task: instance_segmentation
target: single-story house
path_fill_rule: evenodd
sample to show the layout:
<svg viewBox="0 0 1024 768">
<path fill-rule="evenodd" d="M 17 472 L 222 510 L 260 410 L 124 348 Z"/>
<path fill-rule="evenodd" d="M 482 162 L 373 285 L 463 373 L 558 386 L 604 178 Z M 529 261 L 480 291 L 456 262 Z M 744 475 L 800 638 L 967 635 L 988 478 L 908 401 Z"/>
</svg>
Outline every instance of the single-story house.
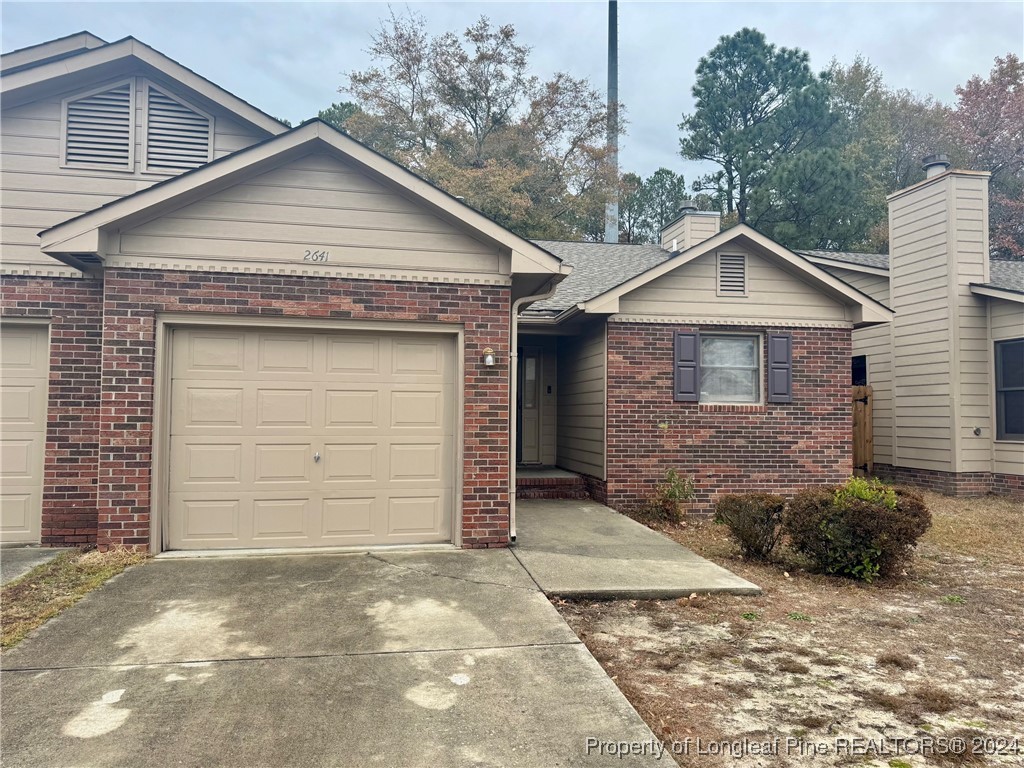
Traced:
<svg viewBox="0 0 1024 768">
<path fill-rule="evenodd" d="M 756 489 L 781 491 L 840 480 L 851 473 L 850 357 L 853 332 L 892 321 L 892 310 L 821 267 L 743 225 L 720 233 L 718 216 L 685 209 L 662 233 L 662 247 L 526 241 L 320 120 L 289 128 L 133 38 L 111 43 L 83 33 L 2 56 L 2 316 L 3 444 L 2 534 L 4 542 L 138 546 L 161 550 L 449 543 L 464 547 L 504 546 L 514 538 L 517 467 L 557 466 L 576 475 L 592 496 L 620 508 L 642 503 L 671 468 L 694 477 L 702 506 L 723 492 Z"/>
</svg>

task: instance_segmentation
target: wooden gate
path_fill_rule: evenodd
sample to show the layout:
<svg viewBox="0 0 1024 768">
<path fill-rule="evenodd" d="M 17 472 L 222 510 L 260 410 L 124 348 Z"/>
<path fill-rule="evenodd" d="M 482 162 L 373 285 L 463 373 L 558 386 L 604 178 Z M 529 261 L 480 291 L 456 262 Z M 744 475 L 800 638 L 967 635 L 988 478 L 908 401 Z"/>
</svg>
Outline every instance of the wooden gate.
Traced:
<svg viewBox="0 0 1024 768">
<path fill-rule="evenodd" d="M 873 442 L 872 409 L 873 401 L 872 388 L 868 386 L 853 386 L 852 391 L 853 417 L 853 463 L 854 473 L 861 476 L 869 474 L 873 471 Z"/>
</svg>

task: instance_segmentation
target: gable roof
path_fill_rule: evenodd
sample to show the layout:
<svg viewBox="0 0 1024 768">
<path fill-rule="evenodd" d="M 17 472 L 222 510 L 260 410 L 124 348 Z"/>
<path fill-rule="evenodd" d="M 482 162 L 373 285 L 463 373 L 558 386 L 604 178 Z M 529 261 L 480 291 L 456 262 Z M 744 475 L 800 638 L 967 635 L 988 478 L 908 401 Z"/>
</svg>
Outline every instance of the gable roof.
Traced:
<svg viewBox="0 0 1024 768">
<path fill-rule="evenodd" d="M 531 304 L 527 311 L 547 311 L 568 309 L 612 288 L 671 257 L 671 253 L 655 244 L 611 244 L 607 243 L 536 240 L 535 243 L 573 267 L 573 271 L 558 287 L 555 294 L 551 298 Z"/>
<path fill-rule="evenodd" d="M 85 30 L 62 37 L 3 53 L 0 57 L 0 73 L 7 75 L 46 62 L 61 59 L 89 49 L 107 45 L 107 41 Z"/>
<path fill-rule="evenodd" d="M 889 267 L 889 254 L 882 254 L 820 250 L 802 250 L 794 252 L 817 264 L 840 266 L 844 268 L 876 274 L 887 274 Z"/>
<path fill-rule="evenodd" d="M 397 188 L 442 218 L 473 231 L 478 237 L 511 251 L 510 274 L 530 274 L 567 275 L 572 269 L 551 253 L 505 229 L 482 214 L 406 169 L 319 119 L 312 119 L 280 135 L 234 153 L 68 220 L 40 233 L 42 251 L 76 267 L 86 267 L 90 260 L 81 258 L 81 253 L 103 257 L 105 232 L 114 227 L 127 227 L 203 198 L 294 158 L 316 151 L 335 153 L 378 180 Z"/>
<path fill-rule="evenodd" d="M 0 88 L 6 106 L 10 106 L 49 82 L 74 75 L 86 74 L 91 70 L 106 76 L 118 67 L 132 61 L 150 67 L 232 113 L 235 117 L 270 135 L 277 135 L 287 131 L 288 127 L 273 117 L 133 37 L 127 37 L 112 43 L 105 43 L 96 36 L 86 32 L 6 54 L 4 58 L 15 56 L 10 62 L 18 62 L 20 53 L 29 52 L 21 57 L 26 61 L 3 72 Z M 65 41 L 70 41 L 63 53 L 33 59 L 31 55 L 59 49 Z"/>
<path fill-rule="evenodd" d="M 619 298 L 665 274 L 725 245 L 734 243 L 782 266 L 854 310 L 852 321 L 857 325 L 891 321 L 894 315 L 891 310 L 823 269 L 766 237 L 747 225 L 741 224 L 722 232 L 682 252 L 674 254 L 669 258 L 610 289 L 579 304 L 580 309 L 588 313 L 611 314 L 618 312 Z"/>
</svg>

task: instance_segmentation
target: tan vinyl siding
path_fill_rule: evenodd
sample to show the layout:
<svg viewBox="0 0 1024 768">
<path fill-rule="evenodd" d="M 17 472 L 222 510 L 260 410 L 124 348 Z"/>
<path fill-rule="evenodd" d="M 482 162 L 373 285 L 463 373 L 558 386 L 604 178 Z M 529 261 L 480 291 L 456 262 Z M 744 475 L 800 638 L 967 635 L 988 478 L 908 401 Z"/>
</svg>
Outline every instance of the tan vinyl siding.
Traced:
<svg viewBox="0 0 1024 768">
<path fill-rule="evenodd" d="M 123 258 L 172 259 L 174 263 L 195 266 L 212 261 L 236 262 L 289 263 L 301 267 L 311 265 L 303 259 L 306 250 L 329 252 L 322 267 L 344 266 L 420 270 L 444 273 L 455 271 L 496 275 L 500 269 L 498 248 L 477 239 L 331 155 L 313 154 L 290 161 L 279 167 L 122 233 L 119 252 Z"/>
<path fill-rule="evenodd" d="M 619 305 L 619 314 L 625 316 L 635 315 L 680 316 L 703 318 L 725 317 L 808 322 L 818 321 L 839 322 L 846 320 L 845 306 L 799 278 L 753 253 L 746 253 L 746 270 L 747 292 L 745 296 L 719 296 L 717 288 L 717 253 L 705 254 L 623 296 Z M 742 253 L 735 248 L 723 249 L 725 253 Z"/>
<path fill-rule="evenodd" d="M 873 396 L 872 418 L 873 422 L 873 459 L 876 463 L 893 464 L 893 430 L 894 426 L 893 403 L 891 339 L 891 326 L 887 323 L 853 330 L 853 356 L 865 355 L 867 359 L 868 383 L 872 388 Z M 882 304 L 889 305 L 890 297 L 888 277 L 828 266 L 826 270 Z"/>
<path fill-rule="evenodd" d="M 663 247 L 669 250 L 683 251 L 709 239 L 717 234 L 720 230 L 721 216 L 699 212 L 683 216 L 670 224 L 661 232 L 661 243 Z M 675 245 L 673 249 L 673 241 L 675 241 Z"/>
<path fill-rule="evenodd" d="M 557 447 L 557 465 L 568 470 L 605 479 L 605 415 L 607 359 L 606 350 L 606 325 L 600 323 L 590 328 L 582 337 L 560 337 L 558 350 Z"/>
<path fill-rule="evenodd" d="M 62 127 L 62 101 L 90 91 L 83 87 L 76 91 L 5 109 L 0 117 L 0 173 L 3 179 L 0 194 L 0 255 L 5 271 L 29 270 L 41 274 L 78 274 L 74 271 L 40 252 L 38 233 L 61 222 L 147 187 L 166 178 L 167 174 L 143 173 L 141 105 L 137 94 L 134 167 L 132 171 L 61 166 Z M 214 157 L 220 157 L 251 145 L 265 138 L 256 130 L 242 125 L 227 115 L 215 114 Z M 125 82 L 125 76 L 110 83 Z M 174 93 L 173 89 L 161 84 L 162 88 Z M 146 89 L 136 88 L 137 93 Z"/>
<path fill-rule="evenodd" d="M 892 307 L 897 311 L 893 326 L 896 432 L 895 463 L 901 466 L 950 472 L 988 471 L 991 465 L 991 355 L 989 351 L 987 317 L 984 300 L 971 293 L 969 284 L 986 280 L 988 237 L 984 222 L 987 203 L 987 178 L 952 173 L 936 179 L 890 201 L 890 236 L 892 247 Z"/>
<path fill-rule="evenodd" d="M 1024 304 L 992 298 L 989 302 L 990 333 L 992 342 L 1003 340 L 1024 337 Z M 1024 475 L 1024 444 L 1018 442 L 996 441 L 993 429 L 992 452 L 992 472 L 1007 474 Z M 994 394 L 994 382 L 991 388 Z"/>
</svg>

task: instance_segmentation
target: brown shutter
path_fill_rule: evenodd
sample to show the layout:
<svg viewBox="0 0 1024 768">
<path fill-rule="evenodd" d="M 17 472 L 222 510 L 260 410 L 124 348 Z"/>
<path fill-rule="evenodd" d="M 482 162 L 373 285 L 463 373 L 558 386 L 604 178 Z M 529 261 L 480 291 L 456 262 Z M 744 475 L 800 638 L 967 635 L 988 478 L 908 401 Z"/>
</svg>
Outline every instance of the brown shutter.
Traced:
<svg viewBox="0 0 1024 768">
<path fill-rule="evenodd" d="M 698 332 L 677 331 L 675 336 L 674 355 L 674 400 L 680 402 L 699 402 L 700 382 L 700 337 Z"/>
<path fill-rule="evenodd" d="M 792 403 L 792 339 L 791 334 L 773 333 L 768 335 L 768 370 L 767 374 L 768 382 L 768 402 L 775 403 Z"/>
</svg>

